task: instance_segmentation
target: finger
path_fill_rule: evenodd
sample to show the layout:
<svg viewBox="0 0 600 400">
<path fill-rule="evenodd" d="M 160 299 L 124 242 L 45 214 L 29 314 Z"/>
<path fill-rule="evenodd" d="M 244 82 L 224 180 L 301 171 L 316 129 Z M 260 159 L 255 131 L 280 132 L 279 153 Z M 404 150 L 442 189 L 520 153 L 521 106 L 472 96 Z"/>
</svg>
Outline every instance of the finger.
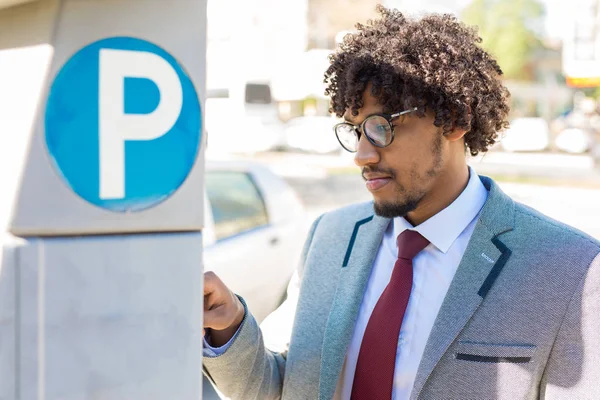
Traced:
<svg viewBox="0 0 600 400">
<path fill-rule="evenodd" d="M 210 271 L 205 273 L 204 274 L 204 295 L 210 294 L 211 293 L 215 291 L 218 286 L 222 284 L 220 279 L 218 277 L 214 272 Z"/>
<path fill-rule="evenodd" d="M 204 295 L 203 303 L 204 307 L 203 307 L 205 311 L 212 310 L 223 305 L 224 305 L 224 301 L 222 297 L 223 297 L 216 289 L 215 291 Z"/>
</svg>

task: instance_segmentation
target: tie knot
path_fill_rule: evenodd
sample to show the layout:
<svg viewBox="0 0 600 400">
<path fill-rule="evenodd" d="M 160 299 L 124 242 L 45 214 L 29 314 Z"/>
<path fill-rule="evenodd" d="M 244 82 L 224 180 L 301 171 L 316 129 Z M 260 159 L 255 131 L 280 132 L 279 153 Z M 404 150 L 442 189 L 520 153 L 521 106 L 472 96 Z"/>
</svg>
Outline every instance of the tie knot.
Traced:
<svg viewBox="0 0 600 400">
<path fill-rule="evenodd" d="M 399 235 L 397 239 L 398 253 L 398 258 L 402 258 L 404 259 L 411 260 L 429 244 L 430 242 L 418 232 L 411 230 L 405 230 Z"/>
</svg>

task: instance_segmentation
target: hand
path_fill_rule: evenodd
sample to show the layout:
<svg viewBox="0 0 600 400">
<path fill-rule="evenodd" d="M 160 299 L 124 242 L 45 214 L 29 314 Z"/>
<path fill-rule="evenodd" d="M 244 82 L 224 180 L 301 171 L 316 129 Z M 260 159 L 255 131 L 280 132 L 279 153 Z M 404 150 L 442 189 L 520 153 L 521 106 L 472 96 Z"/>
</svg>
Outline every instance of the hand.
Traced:
<svg viewBox="0 0 600 400">
<path fill-rule="evenodd" d="M 217 275 L 212 272 L 206 272 L 204 275 L 204 327 L 203 334 L 206 335 L 205 330 L 210 328 L 210 344 L 215 347 L 220 347 L 227 343 L 235 334 L 244 318 L 245 314 L 244 306 L 238 298 L 221 280 Z"/>
</svg>

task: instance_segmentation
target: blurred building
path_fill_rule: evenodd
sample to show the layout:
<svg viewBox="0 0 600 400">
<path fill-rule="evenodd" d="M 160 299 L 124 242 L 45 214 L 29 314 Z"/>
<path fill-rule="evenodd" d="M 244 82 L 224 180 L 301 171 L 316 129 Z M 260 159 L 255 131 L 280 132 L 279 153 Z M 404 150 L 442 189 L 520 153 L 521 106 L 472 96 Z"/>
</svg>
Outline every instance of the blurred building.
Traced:
<svg viewBox="0 0 600 400">
<path fill-rule="evenodd" d="M 574 90 L 566 85 L 562 69 L 561 43 L 556 42 L 552 43 L 547 42 L 544 46 L 536 50 L 531 56 L 530 62 L 526 65 L 528 80 L 522 81 L 507 81 L 506 85 L 511 93 L 511 118 L 530 117 L 540 117 L 549 122 L 571 108 Z"/>
<path fill-rule="evenodd" d="M 385 0 L 380 2 L 385 6 L 391 8 L 395 8 L 411 14 L 434 13 L 444 13 L 457 14 L 466 5 L 472 1 L 470 0 Z"/>
<path fill-rule="evenodd" d="M 243 1 L 225 0 L 210 0 L 208 4 L 207 59 L 207 95 L 205 110 L 209 150 L 221 152 L 253 152 L 273 149 L 279 146 L 282 128 L 276 101 L 272 95 L 272 82 L 274 74 L 278 71 L 281 60 L 292 59 L 307 49 L 307 30 L 308 0 L 247 0 Z"/>
<path fill-rule="evenodd" d="M 277 60 L 303 52 L 307 47 L 307 22 L 308 0 L 288 0 L 284 2 L 275 0 L 246 0 L 242 2 L 233 0 L 213 0 L 208 2 L 208 48 L 207 53 L 208 74 L 207 79 L 209 87 L 221 87 L 223 82 L 227 82 L 233 79 L 252 80 L 269 79 Z"/>
<path fill-rule="evenodd" d="M 368 19 L 376 17 L 375 7 L 381 0 L 308 0 L 308 48 L 331 49 L 335 48 L 336 38 L 339 32 L 354 29 L 357 22 L 365 23 Z"/>
<path fill-rule="evenodd" d="M 571 11 L 564 21 L 566 27 L 563 39 L 563 51 L 562 56 L 563 70 L 569 86 L 578 88 L 599 87 L 600 83 L 600 0 L 575 0 Z"/>
<path fill-rule="evenodd" d="M 353 30 L 357 22 L 364 23 L 368 20 L 377 16 L 375 9 L 377 4 L 381 4 L 389 8 L 395 8 L 410 14 L 418 14 L 424 12 L 450 13 L 455 14 L 471 0 L 309 0 L 308 33 L 308 48 L 334 48 L 336 41 L 336 37 L 341 32 Z"/>
</svg>

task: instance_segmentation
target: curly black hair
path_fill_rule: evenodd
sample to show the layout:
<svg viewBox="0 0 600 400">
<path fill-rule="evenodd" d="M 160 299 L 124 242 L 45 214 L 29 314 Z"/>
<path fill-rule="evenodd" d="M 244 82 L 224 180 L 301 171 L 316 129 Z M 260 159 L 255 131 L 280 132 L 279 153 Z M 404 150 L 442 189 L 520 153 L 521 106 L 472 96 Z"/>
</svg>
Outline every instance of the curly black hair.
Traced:
<svg viewBox="0 0 600 400">
<path fill-rule="evenodd" d="M 394 112 L 418 106 L 418 114 L 423 117 L 427 108 L 435 114 L 435 125 L 443 128 L 442 132 L 447 133 L 457 127 L 467 130 L 465 137 L 465 146 L 473 156 L 485 151 L 497 141 L 499 132 L 508 127 L 509 93 L 502 83 L 502 70 L 494 59 L 478 45 L 481 41 L 476 28 L 467 26 L 449 14 L 429 14 L 418 19 L 405 17 L 401 12 L 378 5 L 377 10 L 381 18 L 356 25 L 356 32 L 346 35 L 336 51 L 329 57 L 330 65 L 325 73 L 326 95 L 331 97 L 330 111 L 340 118 L 349 107 L 355 117 L 362 106 L 362 95 L 368 85 L 372 84 L 372 93 L 384 107 L 386 112 Z"/>
</svg>

